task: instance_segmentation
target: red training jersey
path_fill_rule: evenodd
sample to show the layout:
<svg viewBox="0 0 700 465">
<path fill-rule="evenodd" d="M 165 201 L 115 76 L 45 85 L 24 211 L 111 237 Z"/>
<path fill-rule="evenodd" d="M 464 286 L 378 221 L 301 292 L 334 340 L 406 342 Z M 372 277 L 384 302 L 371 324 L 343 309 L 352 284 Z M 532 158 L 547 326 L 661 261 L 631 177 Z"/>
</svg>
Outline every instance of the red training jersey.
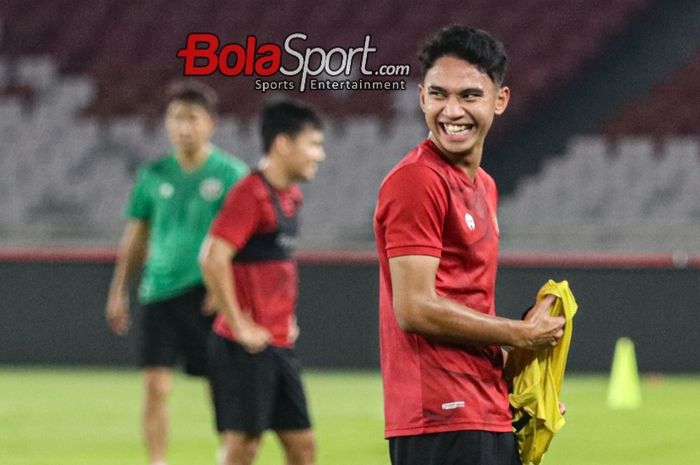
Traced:
<svg viewBox="0 0 700 465">
<path fill-rule="evenodd" d="M 294 321 L 298 290 L 298 277 L 296 261 L 292 259 L 268 260 L 240 263 L 236 262 L 234 257 L 233 274 L 237 299 L 242 310 L 250 313 L 254 321 L 267 329 L 272 335 L 271 345 L 287 348 L 293 345 L 289 338 L 292 325 Z M 212 224 L 210 235 L 226 240 L 239 252 L 243 249 L 250 239 L 257 235 L 273 233 L 278 227 L 278 219 L 274 199 L 270 196 L 275 195 L 282 213 L 287 217 L 296 217 L 302 203 L 302 192 L 296 184 L 284 191 L 277 190 L 266 184 L 259 172 L 250 175 L 236 185 L 228 195 L 222 208 Z M 235 334 L 220 313 L 214 323 L 214 330 L 217 334 L 235 341 Z"/>
<path fill-rule="evenodd" d="M 498 345 L 457 346 L 440 343 L 399 329 L 392 305 L 392 286 L 389 265 L 389 258 L 410 255 L 426 255 L 440 258 L 436 279 L 436 293 L 487 315 L 495 315 L 495 284 L 498 248 L 498 228 L 496 219 L 497 193 L 495 181 L 479 167 L 474 182 L 458 167 L 445 158 L 432 141 L 426 140 L 412 151 L 387 175 L 381 186 L 374 219 L 374 227 L 380 267 L 380 346 L 385 408 L 385 436 L 392 437 L 462 430 L 476 430 L 498 432 L 512 431 L 507 386 L 502 376 L 503 356 Z"/>
</svg>

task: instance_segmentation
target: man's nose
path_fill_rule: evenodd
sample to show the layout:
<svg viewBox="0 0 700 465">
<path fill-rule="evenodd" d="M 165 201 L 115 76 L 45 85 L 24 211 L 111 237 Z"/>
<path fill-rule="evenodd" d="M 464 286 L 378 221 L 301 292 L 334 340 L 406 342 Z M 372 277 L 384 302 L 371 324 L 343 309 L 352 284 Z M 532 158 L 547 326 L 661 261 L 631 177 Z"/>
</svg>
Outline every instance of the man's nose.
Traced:
<svg viewBox="0 0 700 465">
<path fill-rule="evenodd" d="M 178 133 L 186 135 L 191 133 L 192 131 L 192 125 L 188 122 L 180 122 L 177 126 L 177 131 Z"/>
<path fill-rule="evenodd" d="M 450 96 L 447 100 L 444 108 L 443 109 L 443 114 L 448 117 L 453 118 L 458 118 L 464 115 L 464 110 L 460 104 L 459 99 L 454 96 Z"/>
</svg>

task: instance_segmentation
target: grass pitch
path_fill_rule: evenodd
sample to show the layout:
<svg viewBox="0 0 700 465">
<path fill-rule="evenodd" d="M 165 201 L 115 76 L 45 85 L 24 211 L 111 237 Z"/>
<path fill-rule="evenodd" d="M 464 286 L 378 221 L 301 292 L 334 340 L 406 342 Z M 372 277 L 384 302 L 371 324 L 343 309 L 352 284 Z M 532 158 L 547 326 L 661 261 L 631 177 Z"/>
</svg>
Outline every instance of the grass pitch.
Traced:
<svg viewBox="0 0 700 465">
<path fill-rule="evenodd" d="M 0 465 L 146 465 L 140 432 L 141 375 L 136 371 L 16 368 L 0 368 Z M 566 427 L 556 436 L 543 461 L 544 465 L 647 465 L 700 463 L 700 410 L 697 399 L 700 388 L 700 377 L 644 378 L 642 386 L 643 404 L 640 409 L 629 411 L 611 411 L 605 405 L 607 378 L 569 375 L 565 381 L 563 395 L 568 408 Z M 385 465 L 389 464 L 386 444 L 382 437 L 383 422 L 380 379 L 377 373 L 349 372 L 308 372 L 305 376 L 311 410 L 318 437 L 318 465 Z M 213 421 L 205 387 L 200 381 L 178 376 L 175 381 L 171 406 L 171 437 L 169 465 L 214 464 L 217 441 L 213 431 Z M 274 436 L 267 435 L 256 464 L 278 465 L 284 462 Z"/>
</svg>

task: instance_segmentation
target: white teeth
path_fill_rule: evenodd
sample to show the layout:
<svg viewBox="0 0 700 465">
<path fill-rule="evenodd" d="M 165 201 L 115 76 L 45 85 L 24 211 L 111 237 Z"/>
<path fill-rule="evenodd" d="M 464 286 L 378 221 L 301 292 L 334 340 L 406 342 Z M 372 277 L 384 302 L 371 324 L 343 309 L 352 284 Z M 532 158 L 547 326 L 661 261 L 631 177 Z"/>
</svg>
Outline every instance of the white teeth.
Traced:
<svg viewBox="0 0 700 465">
<path fill-rule="evenodd" d="M 467 131 L 473 128 L 473 124 L 466 125 L 462 125 L 444 124 L 444 127 L 447 133 L 452 134 L 459 134 L 459 133 Z"/>
</svg>

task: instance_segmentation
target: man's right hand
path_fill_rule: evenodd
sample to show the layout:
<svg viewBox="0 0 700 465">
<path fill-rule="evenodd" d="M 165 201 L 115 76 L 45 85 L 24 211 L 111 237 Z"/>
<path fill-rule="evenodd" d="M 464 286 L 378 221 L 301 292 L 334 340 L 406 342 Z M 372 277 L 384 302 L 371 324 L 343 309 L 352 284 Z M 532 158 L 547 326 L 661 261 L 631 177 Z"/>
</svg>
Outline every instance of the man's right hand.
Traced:
<svg viewBox="0 0 700 465">
<path fill-rule="evenodd" d="M 247 352 L 252 353 L 258 353 L 265 349 L 269 344 L 271 339 L 271 335 L 267 329 L 260 325 L 254 322 L 248 314 L 245 313 L 241 316 L 239 324 L 235 326 L 235 335 L 238 343 L 242 345 Z"/>
<path fill-rule="evenodd" d="M 130 325 L 129 304 L 128 296 L 120 293 L 116 293 L 109 296 L 106 308 L 106 319 L 109 326 L 114 333 L 121 336 L 125 335 L 128 331 Z"/>
<path fill-rule="evenodd" d="M 533 308 L 528 312 L 525 318 L 526 326 L 526 335 L 521 347 L 532 350 L 556 346 L 559 342 L 564 333 L 565 318 L 560 316 L 550 316 L 549 311 L 557 298 L 553 295 L 547 295 L 545 298 L 535 304 Z"/>
</svg>

